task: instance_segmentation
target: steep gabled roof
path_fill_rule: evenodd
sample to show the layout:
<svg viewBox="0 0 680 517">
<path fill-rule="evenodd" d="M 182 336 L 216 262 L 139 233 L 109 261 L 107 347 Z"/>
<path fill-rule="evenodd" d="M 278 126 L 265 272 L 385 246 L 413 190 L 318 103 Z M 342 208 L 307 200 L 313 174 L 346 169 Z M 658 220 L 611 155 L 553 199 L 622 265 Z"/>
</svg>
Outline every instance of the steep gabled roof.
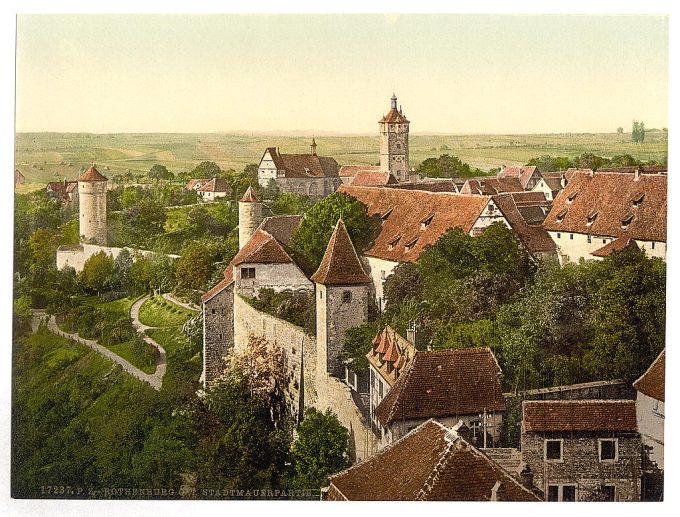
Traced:
<svg viewBox="0 0 680 517">
<path fill-rule="evenodd" d="M 197 188 L 198 188 L 211 180 L 207 179 L 195 178 L 189 180 L 185 187 L 188 190 L 193 190 Z"/>
<path fill-rule="evenodd" d="M 490 177 L 477 179 L 472 178 L 467 180 L 460 191 L 461 194 L 494 195 L 510 192 L 524 192 L 524 188 L 517 177 Z"/>
<path fill-rule="evenodd" d="M 632 432 L 637 430 L 635 401 L 631 400 L 534 400 L 523 402 L 523 428 L 525 432 L 560 431 L 611 431 Z"/>
<path fill-rule="evenodd" d="M 416 349 L 414 345 L 400 335 L 389 326 L 387 326 L 376 334 L 372 342 L 372 348 L 366 355 L 369 364 L 374 367 L 391 387 L 394 384 L 406 365 L 412 360 L 416 353 Z M 394 348 L 389 357 L 387 352 L 390 347 Z"/>
<path fill-rule="evenodd" d="M 285 177 L 290 178 L 336 177 L 338 177 L 338 165 L 335 159 L 328 157 L 319 156 L 315 154 L 282 154 L 277 147 L 268 147 L 265 152 L 270 154 L 277 170 L 285 171 Z"/>
<path fill-rule="evenodd" d="M 640 392 L 659 401 L 665 402 L 665 348 L 651 365 L 645 373 L 633 383 L 634 388 Z"/>
<path fill-rule="evenodd" d="M 293 233 L 300 223 L 302 219 L 302 215 L 278 215 L 265 218 L 258 228 L 263 230 L 271 235 L 284 246 L 288 246 Z"/>
<path fill-rule="evenodd" d="M 391 108 L 389 112 L 385 115 L 384 115 L 380 121 L 380 123 L 410 123 L 403 114 L 395 108 Z"/>
<path fill-rule="evenodd" d="M 465 233 L 469 233 L 491 198 L 487 196 L 463 195 L 454 193 L 414 191 L 397 188 L 359 187 L 344 185 L 337 190 L 355 198 L 367 206 L 368 215 L 381 217 L 385 215 L 380 232 L 369 249 L 362 254 L 395 262 L 415 262 L 427 245 L 435 244 L 444 233 L 454 227 L 461 228 Z M 391 245 L 397 235 L 403 235 L 397 245 Z M 424 225 L 421 221 L 434 214 L 429 224 Z M 404 245 L 412 242 L 416 237 L 417 240 L 410 249 Z"/>
<path fill-rule="evenodd" d="M 520 181 L 522 188 L 526 189 L 528 183 L 532 176 L 537 170 L 536 166 L 505 166 L 498 172 L 497 176 L 500 180 L 500 178 L 516 178 Z"/>
<path fill-rule="evenodd" d="M 498 483 L 502 484 L 505 501 L 540 501 L 538 495 L 524 487 L 518 480 L 499 465 L 449 429 L 434 420 L 428 420 L 409 434 L 360 463 L 331 477 L 327 500 L 394 500 L 487 501 L 491 500 L 492 488 Z"/>
<path fill-rule="evenodd" d="M 226 180 L 222 178 L 213 178 L 198 189 L 198 192 L 224 192 L 231 195 L 232 190 L 230 186 Z"/>
<path fill-rule="evenodd" d="M 78 181 L 86 181 L 84 182 L 93 181 L 108 181 L 108 179 L 104 176 L 93 166 L 92 166 L 78 178 Z"/>
<path fill-rule="evenodd" d="M 375 415 L 385 427 L 396 421 L 418 419 L 453 417 L 465 414 L 475 414 L 485 411 L 505 411 L 505 405 L 500 380 L 501 371 L 493 353 L 489 348 L 468 348 L 416 353 L 391 389 L 375 410 Z"/>
<path fill-rule="evenodd" d="M 273 236 L 262 230 L 258 229 L 242 249 L 237 254 L 230 263 L 231 267 L 245 263 L 263 264 L 286 263 L 295 263 L 283 247 Z"/>
<path fill-rule="evenodd" d="M 595 172 L 573 171 L 566 188 L 559 193 L 553 203 L 553 207 L 543 224 L 547 231 L 569 232 L 602 236 L 631 238 L 636 240 L 665 242 L 667 233 L 667 175 L 642 174 L 636 179 L 635 174 L 612 172 Z M 598 215 L 594 221 L 589 221 L 587 217 L 596 211 Z"/>
<path fill-rule="evenodd" d="M 503 194 L 492 197 L 496 205 L 500 210 L 525 249 L 532 255 L 539 253 L 548 253 L 556 251 L 556 245 L 546 230 L 540 225 L 529 225 L 524 218 L 516 205 L 513 194 Z"/>
<path fill-rule="evenodd" d="M 357 285 L 371 283 L 370 279 L 365 272 L 347 231 L 344 223 L 341 218 L 337 223 L 318 269 L 310 279 L 314 282 L 325 285 Z"/>
<path fill-rule="evenodd" d="M 224 279 L 219 282 L 208 291 L 201 296 L 202 302 L 207 302 L 215 296 L 222 291 L 233 282 L 233 278 L 229 277 L 229 278 L 225 277 Z"/>
</svg>

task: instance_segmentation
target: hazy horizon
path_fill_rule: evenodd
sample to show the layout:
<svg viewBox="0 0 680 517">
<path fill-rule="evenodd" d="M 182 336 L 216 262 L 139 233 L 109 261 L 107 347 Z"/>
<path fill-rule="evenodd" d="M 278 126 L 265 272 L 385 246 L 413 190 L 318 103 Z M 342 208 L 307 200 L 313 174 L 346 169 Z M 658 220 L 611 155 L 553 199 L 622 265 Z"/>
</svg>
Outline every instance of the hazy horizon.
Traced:
<svg viewBox="0 0 680 517">
<path fill-rule="evenodd" d="M 668 16 L 648 15 L 259 15 L 18 15 L 17 23 L 16 132 L 21 133 L 200 133 L 365 136 L 377 134 L 378 120 L 389 108 L 389 98 L 395 91 L 415 135 L 614 133 L 619 125 L 629 133 L 633 119 L 644 121 L 648 129 L 668 127 Z"/>
</svg>

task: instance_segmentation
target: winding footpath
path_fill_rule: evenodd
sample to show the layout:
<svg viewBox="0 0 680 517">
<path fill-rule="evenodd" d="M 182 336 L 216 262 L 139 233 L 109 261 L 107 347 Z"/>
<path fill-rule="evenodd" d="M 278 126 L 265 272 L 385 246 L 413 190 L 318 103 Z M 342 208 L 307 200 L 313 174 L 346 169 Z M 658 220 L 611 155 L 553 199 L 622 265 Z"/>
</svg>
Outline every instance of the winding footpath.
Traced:
<svg viewBox="0 0 680 517">
<path fill-rule="evenodd" d="M 148 295 L 139 299 L 132 305 L 130 312 L 133 328 L 142 335 L 144 341 L 153 346 L 159 351 L 159 359 L 154 374 L 147 374 L 114 352 L 100 344 L 95 340 L 82 338 L 76 333 L 67 333 L 58 328 L 55 316 L 48 316 L 43 310 L 34 310 L 31 324 L 33 332 L 37 331 L 42 322 L 47 321 L 47 329 L 57 335 L 73 340 L 90 348 L 121 366 L 127 373 L 140 380 L 149 384 L 156 390 L 161 390 L 162 380 L 166 372 L 167 360 L 165 348 L 143 333 L 146 329 L 157 328 L 144 325 L 139 320 L 139 311 L 141 306 L 149 297 Z"/>
<path fill-rule="evenodd" d="M 190 311 L 200 311 L 201 308 L 191 303 L 186 303 L 180 300 L 175 297 L 170 293 L 166 293 L 161 296 L 166 300 L 172 303 Z"/>
</svg>

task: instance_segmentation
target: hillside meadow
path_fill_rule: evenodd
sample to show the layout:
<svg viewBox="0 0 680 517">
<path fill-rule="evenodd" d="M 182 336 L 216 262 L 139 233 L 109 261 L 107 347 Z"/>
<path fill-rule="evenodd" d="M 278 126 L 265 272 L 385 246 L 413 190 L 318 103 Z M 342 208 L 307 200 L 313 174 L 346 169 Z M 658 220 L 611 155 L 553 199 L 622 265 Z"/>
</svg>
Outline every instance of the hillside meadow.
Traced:
<svg viewBox="0 0 680 517">
<path fill-rule="evenodd" d="M 222 169 L 242 170 L 246 164 L 259 162 L 265 148 L 278 146 L 284 153 L 308 153 L 311 137 L 212 133 L 206 134 L 133 134 L 43 133 L 18 133 L 15 139 L 15 167 L 25 175 L 27 184 L 18 187 L 18 192 L 25 192 L 51 181 L 76 178 L 81 167 L 87 167 L 93 162 L 108 176 L 130 172 L 134 174 L 146 173 L 155 164 L 162 164 L 174 172 L 188 171 L 203 160 L 215 161 Z M 565 133 L 561 134 L 497 135 L 410 135 L 410 163 L 414 168 L 425 159 L 447 153 L 458 157 L 472 166 L 485 170 L 503 165 L 522 165 L 532 158 L 545 155 L 574 157 L 586 151 L 606 157 L 627 153 L 640 160 L 663 160 L 667 153 L 667 131 L 650 129 L 643 144 L 632 143 L 630 132 L 588 134 Z M 377 136 L 316 136 L 319 154 L 333 157 L 341 164 L 377 164 L 379 160 L 379 140 Z"/>
</svg>

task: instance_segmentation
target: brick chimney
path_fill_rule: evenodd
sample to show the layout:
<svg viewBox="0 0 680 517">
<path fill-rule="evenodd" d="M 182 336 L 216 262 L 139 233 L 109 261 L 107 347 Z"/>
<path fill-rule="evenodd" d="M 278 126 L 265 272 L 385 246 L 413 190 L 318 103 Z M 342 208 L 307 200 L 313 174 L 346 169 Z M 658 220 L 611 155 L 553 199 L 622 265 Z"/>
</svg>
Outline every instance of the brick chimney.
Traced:
<svg viewBox="0 0 680 517">
<path fill-rule="evenodd" d="M 639 167 L 634 171 L 634 181 L 639 181 L 641 176 L 641 171 Z"/>
</svg>

